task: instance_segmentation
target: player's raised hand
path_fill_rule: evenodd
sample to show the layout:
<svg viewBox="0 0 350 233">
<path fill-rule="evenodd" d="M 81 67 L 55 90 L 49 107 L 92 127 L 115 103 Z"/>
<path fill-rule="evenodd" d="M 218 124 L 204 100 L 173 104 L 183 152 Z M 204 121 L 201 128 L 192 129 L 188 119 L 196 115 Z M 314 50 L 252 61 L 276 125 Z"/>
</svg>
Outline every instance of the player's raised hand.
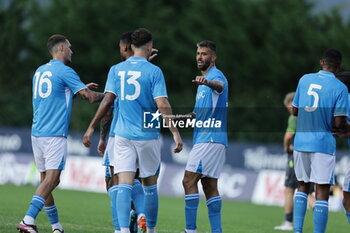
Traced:
<svg viewBox="0 0 350 233">
<path fill-rule="evenodd" d="M 83 137 L 83 143 L 86 147 L 90 147 L 91 145 L 91 137 L 94 131 L 94 129 L 92 128 L 88 128 Z"/>
<path fill-rule="evenodd" d="M 107 144 L 105 140 L 101 140 L 100 138 L 97 148 L 98 153 L 102 156 L 104 155 L 106 147 Z"/>
<path fill-rule="evenodd" d="M 152 48 L 151 55 L 149 56 L 148 61 L 152 61 L 158 54 L 158 50 L 154 48 Z"/>
<path fill-rule="evenodd" d="M 196 76 L 196 79 L 192 80 L 193 83 L 200 85 L 206 85 L 208 84 L 208 80 L 203 76 Z"/>
<path fill-rule="evenodd" d="M 85 85 L 91 90 L 96 89 L 100 86 L 99 85 L 93 82 L 89 83 Z"/>
<path fill-rule="evenodd" d="M 174 153 L 178 153 L 182 151 L 183 147 L 183 142 L 181 138 L 180 134 L 176 134 L 173 136 L 174 142 L 175 140 L 176 147 L 173 149 Z"/>
</svg>

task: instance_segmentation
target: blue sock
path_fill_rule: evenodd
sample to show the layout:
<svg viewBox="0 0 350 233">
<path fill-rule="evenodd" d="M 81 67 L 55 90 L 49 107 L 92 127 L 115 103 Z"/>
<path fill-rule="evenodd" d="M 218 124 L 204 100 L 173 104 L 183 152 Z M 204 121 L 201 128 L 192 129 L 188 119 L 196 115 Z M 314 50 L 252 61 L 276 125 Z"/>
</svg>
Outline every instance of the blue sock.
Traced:
<svg viewBox="0 0 350 233">
<path fill-rule="evenodd" d="M 207 200 L 206 203 L 208 207 L 208 212 L 211 228 L 211 232 L 214 233 L 222 233 L 221 220 L 221 215 L 222 201 L 220 196 L 216 196 Z"/>
<path fill-rule="evenodd" d="M 346 215 L 349 223 L 350 225 L 350 212 L 346 212 Z"/>
<path fill-rule="evenodd" d="M 38 195 L 33 195 L 32 199 L 30 203 L 30 206 L 26 214 L 26 216 L 29 216 L 33 218 L 34 219 L 36 219 L 37 216 L 42 209 L 46 201 L 44 198 Z"/>
<path fill-rule="evenodd" d="M 134 181 L 134 185 L 132 191 L 132 200 L 134 204 L 136 212 L 137 215 L 141 213 L 144 213 L 144 191 L 140 182 L 138 179 L 135 179 Z"/>
<path fill-rule="evenodd" d="M 144 192 L 144 207 L 145 205 L 144 211 L 145 209 L 146 223 L 147 227 L 153 228 L 156 226 L 158 213 L 158 197 L 157 184 L 150 186 L 143 186 Z"/>
<path fill-rule="evenodd" d="M 185 195 L 185 211 L 186 225 L 186 229 L 189 230 L 195 230 L 196 228 L 196 223 L 197 211 L 199 203 L 199 194 L 197 193 L 193 194 L 191 194 Z"/>
<path fill-rule="evenodd" d="M 56 205 L 51 205 L 53 206 L 46 206 L 44 207 L 46 211 L 48 217 L 51 225 L 54 224 L 58 223 L 59 221 L 58 215 L 58 211 Z"/>
<path fill-rule="evenodd" d="M 316 200 L 316 203 L 314 209 L 314 233 L 325 233 L 328 220 L 328 201 L 322 200 Z"/>
<path fill-rule="evenodd" d="M 297 191 L 294 198 L 294 217 L 293 215 L 294 223 L 294 232 L 301 233 L 302 233 L 302 231 L 304 220 L 305 215 L 307 207 L 307 194 L 303 192 L 299 191 Z"/>
<path fill-rule="evenodd" d="M 118 221 L 117 208 L 116 201 L 117 203 L 118 186 L 119 185 L 115 185 L 111 187 L 110 187 L 108 191 L 109 195 L 110 195 L 111 205 L 110 207 L 111 211 L 112 218 L 112 222 L 115 228 L 115 230 L 120 230 L 119 222 Z"/>
<path fill-rule="evenodd" d="M 129 222 L 131 206 L 131 198 L 132 184 L 120 183 L 118 188 L 118 192 L 116 200 L 117 200 L 116 205 L 117 207 L 118 205 L 117 212 L 118 220 L 120 227 L 127 228 L 129 228 Z"/>
</svg>

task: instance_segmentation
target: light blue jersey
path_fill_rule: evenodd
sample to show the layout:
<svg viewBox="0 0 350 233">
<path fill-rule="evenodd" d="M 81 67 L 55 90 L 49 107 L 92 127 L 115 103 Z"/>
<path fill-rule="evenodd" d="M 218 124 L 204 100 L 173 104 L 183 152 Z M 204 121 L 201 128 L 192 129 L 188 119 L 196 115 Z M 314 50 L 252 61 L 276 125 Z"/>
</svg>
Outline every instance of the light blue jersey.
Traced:
<svg viewBox="0 0 350 233">
<path fill-rule="evenodd" d="M 210 81 L 216 80 L 221 81 L 224 85 L 224 90 L 220 93 L 205 85 L 199 85 L 197 91 L 196 98 L 196 102 L 194 110 L 196 114 L 196 121 L 205 121 L 209 122 L 210 127 L 197 127 L 197 123 L 194 131 L 193 144 L 202 143 L 212 142 L 224 144 L 226 146 L 228 145 L 227 134 L 227 116 L 228 94 L 228 83 L 226 78 L 223 73 L 214 66 L 205 74 L 205 78 Z M 221 122 L 221 127 L 215 127 L 217 122 Z"/>
<path fill-rule="evenodd" d="M 144 116 L 145 112 L 156 112 L 157 107 L 154 99 L 161 97 L 167 97 L 166 87 L 163 74 L 160 68 L 147 61 L 146 58 L 140 57 L 131 57 L 125 61 L 111 67 L 108 76 L 105 92 L 112 92 L 117 96 L 119 103 L 118 119 L 115 127 L 114 128 L 115 135 L 132 140 L 150 140 L 159 138 L 160 134 L 159 129 L 149 130 L 144 130 Z"/>
<path fill-rule="evenodd" d="M 68 127 L 69 126 L 73 95 L 83 89 L 88 88 L 81 81 L 76 72 L 71 68 L 67 66 L 60 60 L 50 60 L 50 62 L 39 67 L 36 71 L 32 80 L 33 86 L 32 90 L 33 92 L 33 112 L 32 135 L 37 137 L 60 136 L 68 137 Z"/>
<path fill-rule="evenodd" d="M 325 71 L 319 71 L 318 73 L 306 74 L 300 79 L 292 105 L 298 108 L 298 115 L 297 128 L 294 143 L 294 148 L 296 151 L 307 152 L 316 152 L 335 155 L 336 145 L 335 137 L 333 136 L 331 131 L 335 116 L 347 116 L 348 100 L 348 91 L 346 86 L 333 75 L 335 74 Z"/>
<path fill-rule="evenodd" d="M 350 123 L 350 94 L 348 94 L 349 107 L 348 110 L 347 122 Z M 350 149 L 350 138 L 347 139 L 348 143 Z"/>
</svg>

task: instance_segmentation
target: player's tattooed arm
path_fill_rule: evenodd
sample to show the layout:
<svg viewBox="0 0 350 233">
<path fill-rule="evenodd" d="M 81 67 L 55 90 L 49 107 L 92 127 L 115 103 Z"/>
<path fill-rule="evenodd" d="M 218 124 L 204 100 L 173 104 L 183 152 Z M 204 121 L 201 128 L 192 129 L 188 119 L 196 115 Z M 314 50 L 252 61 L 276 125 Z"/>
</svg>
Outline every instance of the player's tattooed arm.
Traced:
<svg viewBox="0 0 350 233">
<path fill-rule="evenodd" d="M 110 108 L 105 115 L 101 120 L 100 127 L 100 139 L 105 140 L 106 140 L 108 134 L 110 129 L 111 123 L 113 116 L 113 108 Z"/>
<path fill-rule="evenodd" d="M 115 94 L 108 92 L 107 92 L 105 96 L 101 102 L 97 111 L 94 117 L 90 123 L 88 128 L 85 133 L 83 137 L 83 143 L 86 147 L 90 147 L 91 146 L 91 142 L 90 139 L 94 131 L 96 126 L 101 120 L 105 115 L 107 112 L 111 107 L 113 103 L 115 98 L 116 98 Z"/>
<path fill-rule="evenodd" d="M 220 93 L 224 90 L 224 86 L 223 82 L 216 80 L 208 80 L 203 76 L 196 76 L 196 79 L 192 80 L 192 82 L 197 84 L 200 85 L 205 85 Z"/>
<path fill-rule="evenodd" d="M 107 144 L 107 137 L 110 130 L 110 128 L 113 116 L 113 108 L 110 108 L 103 118 L 101 119 L 100 126 L 100 137 L 99 142 L 97 148 L 98 153 L 102 156 L 104 155 Z"/>
<path fill-rule="evenodd" d="M 104 93 L 96 92 L 91 90 L 87 88 L 84 89 L 79 91 L 78 93 L 82 98 L 87 100 L 90 104 L 91 103 L 101 102 L 104 97 Z"/>
</svg>

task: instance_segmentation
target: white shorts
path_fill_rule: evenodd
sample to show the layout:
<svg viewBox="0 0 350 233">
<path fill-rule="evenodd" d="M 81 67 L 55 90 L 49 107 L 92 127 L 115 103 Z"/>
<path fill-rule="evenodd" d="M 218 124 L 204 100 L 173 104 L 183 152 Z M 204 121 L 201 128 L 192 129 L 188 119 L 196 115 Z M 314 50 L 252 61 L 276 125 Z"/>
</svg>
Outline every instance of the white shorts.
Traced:
<svg viewBox="0 0 350 233">
<path fill-rule="evenodd" d="M 67 153 L 67 139 L 64 137 L 37 137 L 31 136 L 32 143 L 32 147 L 35 161 L 37 168 L 39 172 L 43 172 L 47 170 L 63 170 L 65 166 L 66 159 Z"/>
<path fill-rule="evenodd" d="M 114 168 L 115 160 L 114 145 L 115 137 L 111 137 L 111 135 L 108 139 L 108 140 L 105 151 L 103 159 L 103 164 L 101 165 L 108 166 L 113 166 Z"/>
<path fill-rule="evenodd" d="M 350 192 L 350 164 L 349 162 L 344 178 L 343 191 L 348 192 Z"/>
<path fill-rule="evenodd" d="M 293 156 L 294 154 L 294 167 L 296 176 L 298 181 L 311 182 L 318 184 L 334 184 L 335 179 L 334 176 L 335 165 L 336 157 L 333 155 L 315 152 L 304 152 L 294 151 Z"/>
<path fill-rule="evenodd" d="M 116 156 L 115 163 L 115 169 L 119 172 L 136 172 L 138 167 L 140 172 L 139 178 L 144 178 L 152 176 L 158 174 L 160 166 L 161 161 L 160 157 L 161 157 L 160 149 L 161 149 L 160 139 L 148 140 L 132 140 L 117 136 L 115 137 L 114 152 Z"/>
<path fill-rule="evenodd" d="M 220 175 L 223 166 L 225 162 L 226 149 L 225 145 L 217 143 L 200 143 L 194 145 L 190 153 L 186 166 L 186 170 L 194 173 L 201 174 L 205 177 L 214 178 L 218 179 Z"/>
</svg>

